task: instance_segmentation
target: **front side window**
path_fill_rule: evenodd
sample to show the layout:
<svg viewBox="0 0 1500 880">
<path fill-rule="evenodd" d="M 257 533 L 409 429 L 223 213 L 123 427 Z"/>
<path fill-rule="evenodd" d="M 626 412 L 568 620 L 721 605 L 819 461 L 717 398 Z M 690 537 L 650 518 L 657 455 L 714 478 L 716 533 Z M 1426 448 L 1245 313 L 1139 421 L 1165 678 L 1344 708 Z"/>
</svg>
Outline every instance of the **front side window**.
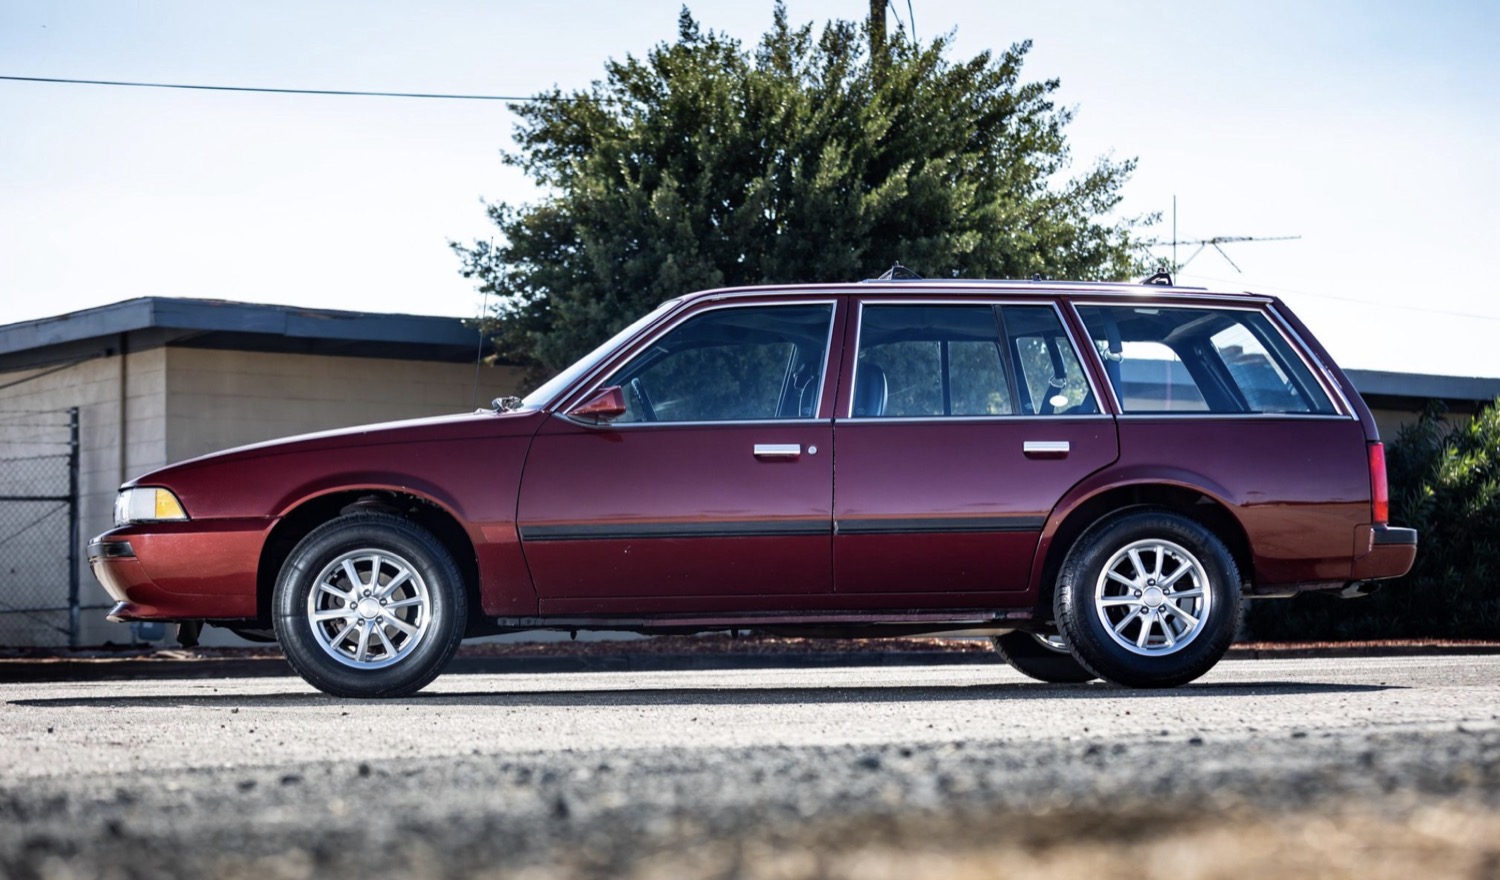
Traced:
<svg viewBox="0 0 1500 880">
<path fill-rule="evenodd" d="M 861 311 L 860 342 L 850 414 L 856 418 L 915 418 L 1074 414 L 1096 412 L 1080 363 L 1053 308 L 1046 306 L 1001 306 L 986 304 L 885 305 L 868 303 Z"/>
<path fill-rule="evenodd" d="M 1336 414 L 1336 409 L 1307 366 L 1263 313 L 1248 310 L 1121 306 L 1079 306 L 1079 312 L 1102 357 L 1124 413 L 1203 413 Z"/>
<path fill-rule="evenodd" d="M 810 304 L 719 308 L 696 315 L 670 330 L 601 384 L 622 386 L 628 411 L 613 423 L 815 419 L 833 312 L 832 303 Z"/>
</svg>

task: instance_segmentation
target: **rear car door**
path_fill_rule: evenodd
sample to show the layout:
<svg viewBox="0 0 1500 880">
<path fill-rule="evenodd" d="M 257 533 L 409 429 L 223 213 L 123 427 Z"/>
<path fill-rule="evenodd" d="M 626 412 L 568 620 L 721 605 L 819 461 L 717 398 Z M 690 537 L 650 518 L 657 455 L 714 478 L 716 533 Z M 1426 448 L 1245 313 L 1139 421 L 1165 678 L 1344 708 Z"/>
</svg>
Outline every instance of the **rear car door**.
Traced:
<svg viewBox="0 0 1500 880">
<path fill-rule="evenodd" d="M 903 593 L 952 594 L 956 603 L 975 593 L 1019 592 L 1028 589 L 1031 561 L 1046 519 L 1063 494 L 1089 474 L 1113 462 L 1117 455 L 1115 423 L 1097 404 L 1098 398 L 1058 309 L 1050 303 L 872 301 L 862 302 L 850 347 L 854 351 L 853 386 L 836 427 L 835 562 L 836 592 L 843 594 Z"/>
</svg>

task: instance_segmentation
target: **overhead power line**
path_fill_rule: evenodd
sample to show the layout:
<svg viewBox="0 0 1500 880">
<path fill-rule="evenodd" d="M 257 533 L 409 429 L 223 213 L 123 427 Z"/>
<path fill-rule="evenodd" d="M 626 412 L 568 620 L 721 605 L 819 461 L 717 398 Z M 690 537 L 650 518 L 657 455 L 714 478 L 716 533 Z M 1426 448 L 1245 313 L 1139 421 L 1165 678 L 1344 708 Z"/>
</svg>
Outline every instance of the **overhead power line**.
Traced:
<svg viewBox="0 0 1500 880">
<path fill-rule="evenodd" d="M 372 91 L 352 90 L 276 88 L 167 83 L 95 80 L 42 77 L 8 76 L 0 75 L 0 80 L 9 81 L 146 88 L 285 94 L 340 96 L 383 97 L 452 100 L 473 100 L 519 102 L 544 102 L 558 99 L 552 96 L 519 96 Z"/>
<path fill-rule="evenodd" d="M 896 8 L 893 0 L 887 0 L 887 6 L 890 12 L 895 18 L 899 27 L 903 30 L 907 30 L 909 36 L 910 33 Z"/>
<path fill-rule="evenodd" d="M 1269 293 L 1284 297 L 1288 296 L 1307 297 L 1344 302 L 1377 308 L 1394 309 L 1441 316 L 1500 322 L 1500 315 L 1489 314 L 1381 301 L 1363 297 L 1338 295 L 1287 288 L 1257 286 L 1256 291 Z M 1195 274 L 1191 277 L 1205 281 L 1228 285 L 1235 285 L 1241 283 L 1233 280 Z"/>
</svg>

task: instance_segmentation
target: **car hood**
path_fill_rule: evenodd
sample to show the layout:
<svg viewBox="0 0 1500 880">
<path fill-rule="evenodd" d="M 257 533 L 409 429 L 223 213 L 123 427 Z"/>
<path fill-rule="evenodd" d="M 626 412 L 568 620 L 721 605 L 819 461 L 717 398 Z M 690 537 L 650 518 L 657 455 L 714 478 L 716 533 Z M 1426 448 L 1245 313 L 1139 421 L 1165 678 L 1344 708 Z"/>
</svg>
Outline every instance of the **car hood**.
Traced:
<svg viewBox="0 0 1500 880">
<path fill-rule="evenodd" d="M 185 460 L 147 473 L 127 482 L 122 486 L 147 485 L 186 472 L 267 457 L 392 444 L 420 443 L 520 436 L 534 433 L 544 415 L 539 411 L 530 409 L 509 412 L 485 411 L 363 425 L 292 436 L 233 448 Z"/>
</svg>

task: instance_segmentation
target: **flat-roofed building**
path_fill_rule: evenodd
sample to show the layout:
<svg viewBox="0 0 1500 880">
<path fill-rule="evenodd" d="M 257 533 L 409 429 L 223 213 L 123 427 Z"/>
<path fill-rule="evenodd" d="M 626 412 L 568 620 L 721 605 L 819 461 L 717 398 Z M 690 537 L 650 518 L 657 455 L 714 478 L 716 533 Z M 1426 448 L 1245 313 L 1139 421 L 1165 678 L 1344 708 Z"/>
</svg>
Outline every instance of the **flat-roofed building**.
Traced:
<svg viewBox="0 0 1500 880">
<path fill-rule="evenodd" d="M 519 369 L 475 364 L 482 347 L 479 329 L 458 318 L 352 312 L 220 301 L 147 297 L 55 317 L 0 326 L 0 499 L 0 645 L 67 644 L 70 634 L 81 645 L 132 641 L 130 628 L 104 620 L 110 600 L 90 575 L 80 544 L 112 525 L 114 497 L 120 483 L 155 468 L 210 452 L 274 438 L 339 427 L 465 411 L 519 390 Z M 69 450 L 69 411 L 77 409 L 77 458 Z M 77 596 L 77 623 L 69 613 L 69 596 Z M 76 481 L 76 506 L 67 503 L 71 481 Z"/>
</svg>

